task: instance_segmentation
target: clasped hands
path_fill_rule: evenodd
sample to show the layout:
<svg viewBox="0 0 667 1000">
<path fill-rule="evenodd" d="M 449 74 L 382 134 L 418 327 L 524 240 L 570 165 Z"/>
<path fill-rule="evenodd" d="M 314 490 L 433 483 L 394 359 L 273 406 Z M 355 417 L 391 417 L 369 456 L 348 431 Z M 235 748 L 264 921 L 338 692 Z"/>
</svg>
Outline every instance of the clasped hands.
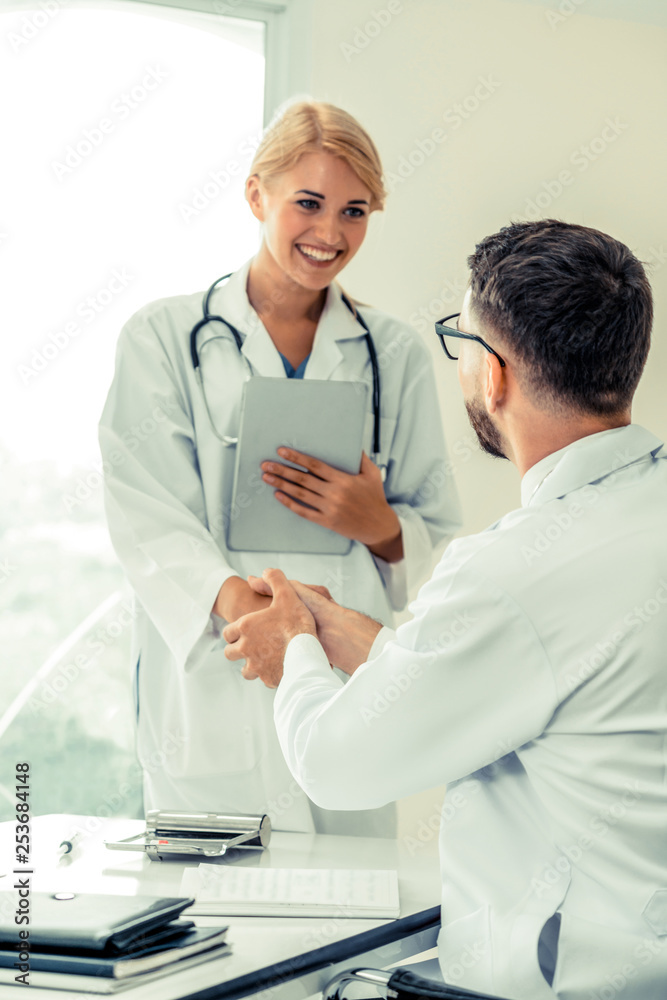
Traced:
<svg viewBox="0 0 667 1000">
<path fill-rule="evenodd" d="M 308 633 L 318 637 L 331 663 L 350 674 L 365 660 L 380 626 L 377 622 L 337 604 L 326 588 L 287 580 L 280 570 L 268 569 L 260 577 L 249 577 L 247 583 L 236 576 L 228 579 L 222 587 L 213 610 L 229 622 L 222 632 L 226 641 L 225 656 L 231 660 L 246 659 L 242 674 L 247 679 L 261 678 L 268 687 L 277 687 L 282 674 L 285 651 L 290 640 L 297 634 Z M 276 489 L 275 498 L 299 516 L 366 545 L 371 552 L 389 562 L 396 562 L 404 556 L 400 521 L 386 498 L 380 471 L 364 452 L 359 473 L 355 475 L 342 472 L 316 458 L 288 448 L 279 448 L 278 453 L 281 458 L 302 468 L 296 468 L 273 461 L 262 462 L 263 481 Z"/>
<path fill-rule="evenodd" d="M 367 659 L 372 644 L 382 626 L 371 618 L 337 604 L 325 587 L 305 585 L 297 581 L 289 581 L 279 569 L 265 569 L 261 578 L 250 576 L 247 582 L 255 593 L 271 598 L 271 603 L 263 609 L 246 614 L 226 626 L 222 634 L 227 643 L 224 655 L 231 661 L 245 659 L 242 675 L 249 680 L 259 677 L 269 689 L 277 687 L 282 676 L 285 653 L 291 639 L 300 634 L 311 634 L 320 641 L 331 664 L 350 674 Z"/>
</svg>

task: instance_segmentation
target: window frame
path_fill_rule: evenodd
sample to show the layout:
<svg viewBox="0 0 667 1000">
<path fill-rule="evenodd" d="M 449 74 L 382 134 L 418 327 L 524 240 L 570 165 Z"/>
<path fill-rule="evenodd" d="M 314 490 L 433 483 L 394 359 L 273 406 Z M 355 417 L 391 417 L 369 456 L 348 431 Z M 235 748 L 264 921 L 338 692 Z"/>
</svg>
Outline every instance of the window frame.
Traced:
<svg viewBox="0 0 667 1000">
<path fill-rule="evenodd" d="M 310 27 L 312 23 L 312 14 L 309 0 L 67 0 L 67 10 L 82 7 L 102 7 L 116 10 L 135 4 L 205 13 L 220 17 L 259 21 L 265 25 L 265 40 L 264 126 L 268 124 L 279 106 L 293 94 L 307 95 L 310 91 L 311 75 Z M 39 7 L 39 0 L 0 0 L 0 9 L 2 13 L 29 11 Z M 227 6 L 233 9 L 221 10 Z"/>
<path fill-rule="evenodd" d="M 173 10 L 172 21 L 179 11 L 179 19 L 184 20 L 190 10 L 193 14 L 204 13 L 229 22 L 234 19 L 264 23 L 265 27 L 265 60 L 263 106 L 264 124 L 268 123 L 276 109 L 289 95 L 290 64 L 287 44 L 290 28 L 287 17 L 288 5 L 280 0 L 224 0 L 60 0 L 65 10 L 97 10 L 122 12 L 130 15 L 135 13 L 170 19 L 169 11 Z M 92 629 L 92 620 L 102 608 L 105 614 L 110 611 L 110 607 L 127 598 L 129 594 L 115 590 L 109 592 L 101 603 L 57 644 L 47 656 L 43 657 L 31 680 L 12 698 L 6 711 L 0 711 L 0 750 L 7 732 L 43 682 L 48 681 L 59 667 L 68 662 L 69 651 L 88 631 L 82 631 L 85 625 Z M 19 14 L 40 10 L 40 0 L 0 0 L 0 14 Z M 206 23 L 199 22 L 197 26 L 206 29 Z M 135 752 L 133 764 L 138 764 Z"/>
<path fill-rule="evenodd" d="M 290 64 L 288 46 L 288 4 L 283 0 L 124 0 L 125 3 L 139 3 L 160 7 L 168 7 L 205 13 L 227 18 L 258 21 L 265 25 L 265 73 L 264 96 L 264 126 L 268 124 L 276 109 L 289 95 L 288 68 Z M 220 9 L 228 6 L 233 9 L 228 11 Z"/>
</svg>

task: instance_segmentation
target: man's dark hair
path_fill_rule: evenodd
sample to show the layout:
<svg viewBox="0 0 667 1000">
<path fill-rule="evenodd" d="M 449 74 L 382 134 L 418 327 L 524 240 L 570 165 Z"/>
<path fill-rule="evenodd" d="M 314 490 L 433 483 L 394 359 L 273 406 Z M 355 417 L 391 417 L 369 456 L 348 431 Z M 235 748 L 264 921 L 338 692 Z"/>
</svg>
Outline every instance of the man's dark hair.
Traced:
<svg viewBox="0 0 667 1000">
<path fill-rule="evenodd" d="M 629 407 L 648 354 L 653 311 L 651 288 L 642 264 L 624 244 L 594 229 L 550 219 L 512 224 L 483 240 L 467 260 L 471 271 L 471 307 L 477 318 L 516 354 L 530 388 L 548 404 L 598 415 L 614 414 Z"/>
</svg>

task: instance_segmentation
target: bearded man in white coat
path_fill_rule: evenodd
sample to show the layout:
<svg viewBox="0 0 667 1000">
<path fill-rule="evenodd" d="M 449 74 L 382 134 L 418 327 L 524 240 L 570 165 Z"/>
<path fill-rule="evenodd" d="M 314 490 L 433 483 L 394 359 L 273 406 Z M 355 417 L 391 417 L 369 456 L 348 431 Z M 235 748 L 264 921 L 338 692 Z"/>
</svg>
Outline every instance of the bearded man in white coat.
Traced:
<svg viewBox="0 0 667 1000">
<path fill-rule="evenodd" d="M 246 657 L 246 672 L 277 688 L 274 714 L 280 744 L 291 771 L 321 806 L 334 809 L 369 808 L 446 782 L 456 808 L 448 808 L 441 822 L 442 920 L 438 955 L 444 981 L 521 1000 L 663 1000 L 667 981 L 667 718 L 667 455 L 659 438 L 631 421 L 631 403 L 648 354 L 652 316 L 651 290 L 643 267 L 626 246 L 596 230 L 551 220 L 510 225 L 481 242 L 469 259 L 472 277 L 459 316 L 435 325 L 447 356 L 458 359 L 458 374 L 470 420 L 485 451 L 514 462 L 521 476 L 521 506 L 481 533 L 454 541 L 411 606 L 413 617 L 394 632 L 271 569 L 251 584 L 274 598 L 271 607 L 226 626 L 227 657 Z M 282 678 L 262 655 L 268 642 L 285 656 Z M 330 662 L 352 675 L 344 686 L 331 670 Z"/>
</svg>

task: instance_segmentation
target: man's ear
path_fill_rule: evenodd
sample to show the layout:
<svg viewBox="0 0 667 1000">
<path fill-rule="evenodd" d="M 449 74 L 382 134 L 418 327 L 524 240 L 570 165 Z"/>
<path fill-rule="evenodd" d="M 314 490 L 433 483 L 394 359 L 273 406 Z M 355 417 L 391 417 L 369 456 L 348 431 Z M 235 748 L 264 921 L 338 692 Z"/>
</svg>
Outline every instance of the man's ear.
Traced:
<svg viewBox="0 0 667 1000">
<path fill-rule="evenodd" d="M 485 359 L 485 374 L 483 390 L 483 394 L 487 410 L 489 414 L 495 413 L 498 405 L 504 401 L 507 388 L 507 383 L 505 373 L 505 369 L 500 364 L 497 358 L 491 353 L 487 352 Z"/>
<path fill-rule="evenodd" d="M 261 222 L 264 222 L 263 191 L 258 175 L 254 174 L 249 177 L 246 181 L 245 196 L 255 217 Z"/>
</svg>

